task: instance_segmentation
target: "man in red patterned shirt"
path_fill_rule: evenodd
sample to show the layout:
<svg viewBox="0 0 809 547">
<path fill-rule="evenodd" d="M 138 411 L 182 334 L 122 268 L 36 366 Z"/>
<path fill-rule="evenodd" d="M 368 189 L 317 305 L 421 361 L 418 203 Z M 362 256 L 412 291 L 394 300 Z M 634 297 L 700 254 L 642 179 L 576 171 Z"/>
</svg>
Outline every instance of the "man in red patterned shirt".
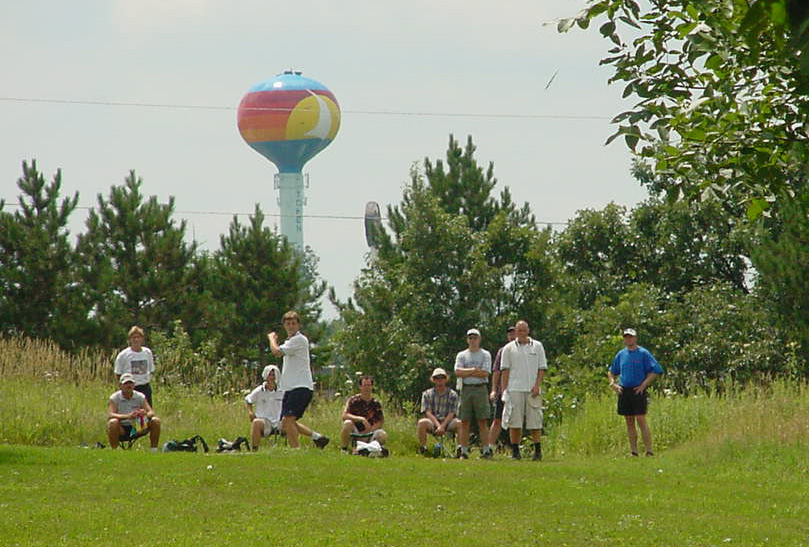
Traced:
<svg viewBox="0 0 809 547">
<path fill-rule="evenodd" d="M 373 397 L 373 390 L 374 380 L 372 376 L 362 376 L 360 384 L 360 393 L 349 398 L 342 415 L 343 425 L 341 432 L 341 450 L 348 452 L 352 433 L 356 434 L 370 434 L 370 438 L 364 439 L 368 442 L 378 441 L 380 445 L 384 445 L 387 439 L 387 434 L 382 428 L 384 421 L 384 416 L 381 403 Z"/>
</svg>

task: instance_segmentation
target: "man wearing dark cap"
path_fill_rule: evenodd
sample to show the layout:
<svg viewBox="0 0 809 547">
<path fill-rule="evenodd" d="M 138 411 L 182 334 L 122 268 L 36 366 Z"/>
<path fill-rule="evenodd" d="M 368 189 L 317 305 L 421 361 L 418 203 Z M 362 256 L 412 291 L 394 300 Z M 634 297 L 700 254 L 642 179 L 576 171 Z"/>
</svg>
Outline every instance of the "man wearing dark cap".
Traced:
<svg viewBox="0 0 809 547">
<path fill-rule="evenodd" d="M 650 429 L 646 419 L 648 396 L 646 389 L 657 376 L 663 373 L 662 368 L 649 351 L 637 344 L 637 333 L 633 328 L 628 328 L 623 331 L 623 340 L 625 347 L 617 353 L 608 371 L 610 386 L 618 395 L 617 413 L 625 417 L 629 442 L 632 456 L 638 456 L 636 423 L 640 428 L 647 456 L 652 456 L 652 441 Z"/>
</svg>

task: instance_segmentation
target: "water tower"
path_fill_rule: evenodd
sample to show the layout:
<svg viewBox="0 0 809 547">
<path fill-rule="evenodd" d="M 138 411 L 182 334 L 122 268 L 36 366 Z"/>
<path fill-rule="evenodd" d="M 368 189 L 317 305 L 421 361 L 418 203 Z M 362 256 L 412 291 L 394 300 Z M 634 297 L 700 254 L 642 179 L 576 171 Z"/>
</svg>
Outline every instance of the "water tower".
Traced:
<svg viewBox="0 0 809 547">
<path fill-rule="evenodd" d="M 281 218 L 280 231 L 297 249 L 303 249 L 303 208 L 305 204 L 303 169 L 304 164 L 327 146 L 337 134 L 340 124 L 340 110 L 335 96 L 321 83 L 302 76 L 300 72 L 286 71 L 273 78 L 262 82 L 252 87 L 242 99 L 238 109 L 237 119 L 239 131 L 246 142 L 275 165 L 279 172 L 275 176 L 275 186 L 280 192 L 279 202 Z"/>
</svg>

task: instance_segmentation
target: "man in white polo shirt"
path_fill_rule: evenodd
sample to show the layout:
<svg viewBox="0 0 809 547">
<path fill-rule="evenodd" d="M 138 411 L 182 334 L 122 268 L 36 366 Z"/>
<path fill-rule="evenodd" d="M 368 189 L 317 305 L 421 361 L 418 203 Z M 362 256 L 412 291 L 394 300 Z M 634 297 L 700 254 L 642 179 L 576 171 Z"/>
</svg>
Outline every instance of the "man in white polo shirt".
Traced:
<svg viewBox="0 0 809 547">
<path fill-rule="evenodd" d="M 296 449 L 300 447 L 299 434 L 311 437 L 314 445 L 322 449 L 328 444 L 329 439 L 299 422 L 312 399 L 314 385 L 310 365 L 309 341 L 300 331 L 301 326 L 299 313 L 289 310 L 283 317 L 283 326 L 287 333 L 287 340 L 279 346 L 277 332 L 270 332 L 268 336 L 272 353 L 278 357 L 283 357 L 283 367 L 281 376 L 280 389 L 284 391 L 281 414 L 282 427 L 290 447 Z"/>
<path fill-rule="evenodd" d="M 534 461 L 541 460 L 542 456 L 540 439 L 543 423 L 541 385 L 547 365 L 544 348 L 541 343 L 529 337 L 530 329 L 527 321 L 521 320 L 516 323 L 516 339 L 504 347 L 501 358 L 501 381 L 504 402 L 503 427 L 508 428 L 512 450 L 512 459 L 520 459 L 520 445 L 523 423 L 525 422 L 526 429 L 531 431 L 531 437 L 534 444 Z"/>
</svg>

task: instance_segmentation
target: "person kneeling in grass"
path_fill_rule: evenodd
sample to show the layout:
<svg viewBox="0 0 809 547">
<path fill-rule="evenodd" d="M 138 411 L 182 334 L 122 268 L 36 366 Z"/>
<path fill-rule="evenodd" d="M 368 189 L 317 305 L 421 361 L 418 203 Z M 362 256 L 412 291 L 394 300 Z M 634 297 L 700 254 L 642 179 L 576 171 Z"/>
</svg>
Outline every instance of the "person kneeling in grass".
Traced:
<svg viewBox="0 0 809 547">
<path fill-rule="evenodd" d="M 112 449 L 118 448 L 119 443 L 134 439 L 149 433 L 151 449 L 155 453 L 158 448 L 161 428 L 160 419 L 155 415 L 144 394 L 135 390 L 135 377 L 129 373 L 123 373 L 120 378 L 120 390 L 111 395 L 108 402 L 107 429 L 109 443 Z"/>
<path fill-rule="evenodd" d="M 360 381 L 360 393 L 349 398 L 345 406 L 341 417 L 343 421 L 341 432 L 341 450 L 345 453 L 349 452 L 349 446 L 352 434 L 356 437 L 363 437 L 366 442 L 377 441 L 381 447 L 387 442 L 387 434 L 382 428 L 384 421 L 384 413 L 380 402 L 373 397 L 374 380 L 372 376 L 363 376 Z"/>
<path fill-rule="evenodd" d="M 245 403 L 251 423 L 251 436 L 252 450 L 257 452 L 262 437 L 267 437 L 271 435 L 280 433 L 280 424 L 282 404 L 284 392 L 278 389 L 277 382 L 280 378 L 280 372 L 277 366 L 269 365 L 264 368 L 262 375 L 264 382 L 245 397 Z"/>
</svg>

